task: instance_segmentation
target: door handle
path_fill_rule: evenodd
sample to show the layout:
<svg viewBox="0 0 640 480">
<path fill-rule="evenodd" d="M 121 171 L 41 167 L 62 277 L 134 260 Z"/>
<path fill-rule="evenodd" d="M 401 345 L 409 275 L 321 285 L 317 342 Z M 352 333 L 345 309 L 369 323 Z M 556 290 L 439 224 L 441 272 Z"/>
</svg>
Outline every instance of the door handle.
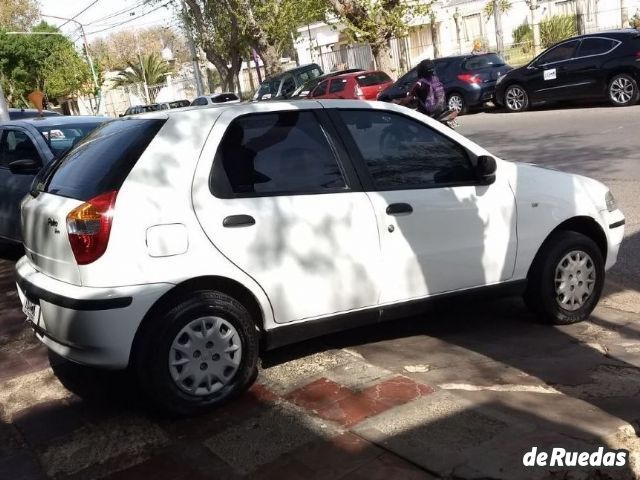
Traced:
<svg viewBox="0 0 640 480">
<path fill-rule="evenodd" d="M 231 215 L 224 218 L 223 223 L 223 227 L 231 228 L 251 226 L 255 224 L 255 220 L 252 216 L 248 215 Z"/>
<path fill-rule="evenodd" d="M 407 203 L 394 203 L 387 206 L 386 211 L 387 215 L 395 216 L 399 216 L 408 215 L 412 213 L 413 209 L 411 205 Z"/>
</svg>

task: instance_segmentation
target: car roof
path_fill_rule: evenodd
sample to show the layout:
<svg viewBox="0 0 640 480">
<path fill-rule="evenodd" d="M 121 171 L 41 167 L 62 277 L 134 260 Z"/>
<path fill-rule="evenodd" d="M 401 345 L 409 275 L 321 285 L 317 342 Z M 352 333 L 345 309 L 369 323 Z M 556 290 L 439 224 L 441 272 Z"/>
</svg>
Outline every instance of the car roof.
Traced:
<svg viewBox="0 0 640 480">
<path fill-rule="evenodd" d="M 628 37 L 633 38 L 640 37 L 640 30 L 629 28 L 625 29 L 617 29 L 586 34 L 574 37 L 572 39 L 584 38 L 597 37 L 602 37 L 623 38 Z"/>
<path fill-rule="evenodd" d="M 302 65 L 301 66 L 290 69 L 275 75 L 264 80 L 262 83 L 279 80 L 283 78 L 287 75 L 310 69 L 315 68 L 315 67 L 320 68 L 317 64 L 313 63 Z"/>
<path fill-rule="evenodd" d="M 35 117 L 22 119 L 18 119 L 0 123 L 0 126 L 7 125 L 23 126 L 46 127 L 52 127 L 68 125 L 89 124 L 99 122 L 103 122 L 111 120 L 110 117 L 102 116 L 91 116 L 87 115 L 75 116 L 61 116 Z"/>
</svg>

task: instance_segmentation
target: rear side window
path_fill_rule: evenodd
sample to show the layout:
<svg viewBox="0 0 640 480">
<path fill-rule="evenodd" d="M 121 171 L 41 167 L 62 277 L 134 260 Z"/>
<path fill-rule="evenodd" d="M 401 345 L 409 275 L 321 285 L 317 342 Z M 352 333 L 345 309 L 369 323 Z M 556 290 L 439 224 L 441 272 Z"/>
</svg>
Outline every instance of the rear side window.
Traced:
<svg viewBox="0 0 640 480">
<path fill-rule="evenodd" d="M 468 71 L 471 70 L 478 70 L 496 67 L 504 66 L 505 62 L 499 55 L 495 54 L 488 54 L 484 55 L 478 55 L 473 57 L 466 60 L 463 65 L 463 69 Z"/>
<path fill-rule="evenodd" d="M 582 41 L 577 54 L 578 57 L 581 57 L 593 55 L 599 55 L 607 52 L 613 48 L 616 42 L 610 39 L 600 38 L 587 38 Z"/>
<path fill-rule="evenodd" d="M 390 77 L 384 72 L 372 72 L 356 76 L 356 80 L 359 86 L 362 87 L 372 86 L 381 84 L 386 83 L 391 81 Z"/>
<path fill-rule="evenodd" d="M 85 123 L 74 125 L 69 124 L 58 126 L 37 127 L 38 131 L 42 134 L 55 156 L 60 157 L 66 152 L 76 145 L 86 136 L 103 122 Z"/>
<path fill-rule="evenodd" d="M 85 201 L 106 192 L 119 189 L 139 158 L 165 122 L 159 119 L 136 119 L 108 122 L 94 131 L 58 162 L 53 163 L 52 167 L 38 177 L 36 190 Z"/>
<path fill-rule="evenodd" d="M 212 182 L 211 189 L 216 196 L 223 198 L 237 196 L 286 195 L 312 193 L 324 193 L 346 189 L 346 183 L 341 169 L 323 131 L 314 114 L 308 111 L 296 112 L 294 111 L 243 116 L 233 121 L 228 128 L 218 149 L 211 178 Z"/>
<path fill-rule="evenodd" d="M 336 93 L 344 91 L 347 83 L 347 79 L 334 79 L 333 81 L 332 79 L 330 86 L 329 93 Z"/>
</svg>

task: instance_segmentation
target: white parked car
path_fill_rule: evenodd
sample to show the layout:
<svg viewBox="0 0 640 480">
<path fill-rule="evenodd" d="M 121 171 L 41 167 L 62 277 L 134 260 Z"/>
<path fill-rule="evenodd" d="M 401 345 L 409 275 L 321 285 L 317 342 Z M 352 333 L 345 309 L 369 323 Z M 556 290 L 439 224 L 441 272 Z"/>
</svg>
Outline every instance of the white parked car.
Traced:
<svg viewBox="0 0 640 480">
<path fill-rule="evenodd" d="M 260 351 L 333 331 L 417 313 L 429 299 L 491 288 L 521 286 L 529 306 L 550 323 L 565 324 L 586 319 L 600 298 L 606 270 L 614 264 L 623 235 L 624 218 L 605 185 L 585 177 L 492 158 L 486 150 L 419 113 L 388 103 L 339 100 L 311 101 L 302 100 L 159 112 L 113 121 L 95 131 L 53 169 L 42 176 L 22 204 L 22 224 L 26 255 L 16 265 L 20 299 L 39 340 L 56 353 L 81 364 L 116 369 L 132 366 L 151 399 L 170 411 L 189 415 L 217 405 L 252 384 Z"/>
<path fill-rule="evenodd" d="M 197 97 L 191 102 L 191 106 L 206 106 L 217 105 L 221 103 L 240 103 L 240 98 L 235 94 L 231 92 L 226 92 L 222 93 L 217 93 L 210 95 L 206 95 Z"/>
</svg>

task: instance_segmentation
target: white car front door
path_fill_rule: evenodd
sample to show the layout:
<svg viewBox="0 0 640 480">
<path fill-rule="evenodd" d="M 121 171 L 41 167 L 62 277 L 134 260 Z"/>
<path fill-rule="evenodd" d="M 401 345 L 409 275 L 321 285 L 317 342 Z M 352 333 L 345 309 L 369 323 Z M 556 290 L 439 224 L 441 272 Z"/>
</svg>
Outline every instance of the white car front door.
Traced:
<svg viewBox="0 0 640 480">
<path fill-rule="evenodd" d="M 337 115 L 350 136 L 347 140 L 354 157 L 361 157 L 362 176 L 368 176 L 366 187 L 376 212 L 381 237 L 382 265 L 382 281 L 381 304 L 419 298 L 440 293 L 506 281 L 512 277 L 517 248 L 515 199 L 507 180 L 497 172 L 495 184 L 480 185 L 471 156 L 463 147 L 441 132 L 415 119 L 393 111 L 374 109 L 336 109 Z"/>
<path fill-rule="evenodd" d="M 275 104 L 272 112 L 241 115 L 231 110 L 223 113 L 217 122 L 205 147 L 196 178 L 210 188 L 194 188 L 194 209 L 209 239 L 226 257 L 254 279 L 265 291 L 271 303 L 276 321 L 282 323 L 323 316 L 377 305 L 380 291 L 379 280 L 380 248 L 376 217 L 368 197 L 361 189 L 351 166 L 340 161 L 339 148 L 321 122 L 322 108 L 280 111 Z"/>
</svg>

